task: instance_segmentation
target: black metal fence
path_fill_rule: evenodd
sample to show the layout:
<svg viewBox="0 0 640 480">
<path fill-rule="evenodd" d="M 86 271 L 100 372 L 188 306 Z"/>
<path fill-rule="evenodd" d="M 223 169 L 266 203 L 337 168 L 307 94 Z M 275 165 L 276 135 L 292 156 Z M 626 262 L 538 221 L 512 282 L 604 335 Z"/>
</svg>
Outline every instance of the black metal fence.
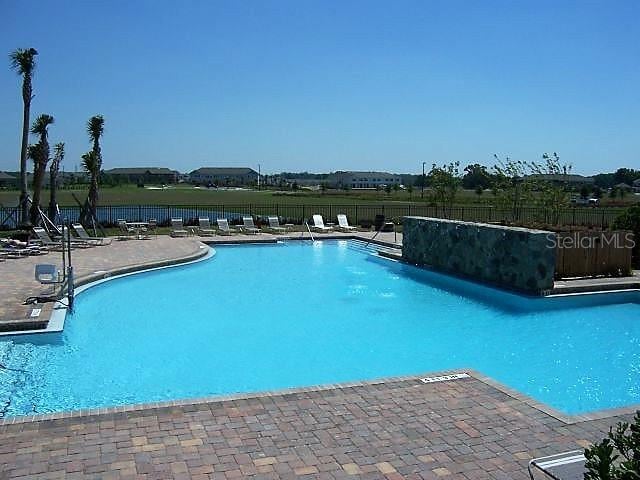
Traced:
<svg viewBox="0 0 640 480">
<path fill-rule="evenodd" d="M 388 219 L 399 219 L 404 216 L 422 216 L 481 222 L 515 222 L 529 224 L 533 223 L 608 228 L 616 217 L 625 210 L 621 208 L 584 208 L 544 209 L 533 207 L 527 207 L 514 210 L 489 206 L 473 205 L 441 208 L 435 206 L 397 203 L 381 204 L 310 205 L 298 204 L 231 204 L 191 206 L 163 205 L 135 205 L 101 206 L 96 209 L 99 222 L 106 226 L 115 225 L 118 219 L 130 221 L 147 221 L 153 218 L 161 225 L 168 225 L 171 218 L 182 218 L 187 225 L 196 224 L 199 217 L 208 217 L 212 220 L 219 218 L 226 218 L 233 222 L 241 222 L 242 216 L 250 215 L 259 220 L 270 215 L 279 216 L 284 223 L 300 224 L 315 214 L 321 214 L 327 222 L 336 221 L 337 214 L 346 214 L 350 223 L 357 225 L 372 222 L 377 215 L 383 215 Z M 8 208 L 4 207 L 0 210 L 0 229 L 15 229 L 18 216 L 17 207 Z M 80 207 L 61 207 L 61 216 L 71 221 L 78 221 L 80 214 Z"/>
</svg>

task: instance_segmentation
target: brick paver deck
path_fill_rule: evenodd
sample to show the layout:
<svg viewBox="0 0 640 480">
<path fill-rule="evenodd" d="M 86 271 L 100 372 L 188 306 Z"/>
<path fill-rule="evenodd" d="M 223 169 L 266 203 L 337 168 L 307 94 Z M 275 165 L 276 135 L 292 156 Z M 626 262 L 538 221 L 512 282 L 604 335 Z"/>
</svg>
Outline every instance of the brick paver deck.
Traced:
<svg viewBox="0 0 640 480">
<path fill-rule="evenodd" d="M 100 479 L 131 478 L 163 479 L 308 478 L 336 479 L 359 478 L 382 479 L 526 479 L 526 463 L 532 457 L 584 447 L 601 438 L 615 418 L 577 423 L 568 425 L 475 378 L 425 385 L 415 378 L 294 393 L 284 393 L 196 404 L 0 426 L 0 478 L 91 478 Z"/>
</svg>

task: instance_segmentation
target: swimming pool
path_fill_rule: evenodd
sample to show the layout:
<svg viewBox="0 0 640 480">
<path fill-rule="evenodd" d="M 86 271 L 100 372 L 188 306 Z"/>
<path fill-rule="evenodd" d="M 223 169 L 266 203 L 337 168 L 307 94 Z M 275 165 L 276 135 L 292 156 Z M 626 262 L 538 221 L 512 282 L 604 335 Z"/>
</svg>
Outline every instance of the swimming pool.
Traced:
<svg viewBox="0 0 640 480">
<path fill-rule="evenodd" d="M 556 299 L 529 299 L 376 257 L 347 240 L 266 245 L 219 246 L 213 258 L 191 265 L 133 275 L 100 284 L 80 294 L 61 334 L 20 336 L 0 340 L 0 362 L 10 369 L 0 369 L 0 414 L 10 416 L 295 387 L 471 367 L 564 412 L 572 414 L 640 403 L 640 306 L 635 293 Z"/>
</svg>

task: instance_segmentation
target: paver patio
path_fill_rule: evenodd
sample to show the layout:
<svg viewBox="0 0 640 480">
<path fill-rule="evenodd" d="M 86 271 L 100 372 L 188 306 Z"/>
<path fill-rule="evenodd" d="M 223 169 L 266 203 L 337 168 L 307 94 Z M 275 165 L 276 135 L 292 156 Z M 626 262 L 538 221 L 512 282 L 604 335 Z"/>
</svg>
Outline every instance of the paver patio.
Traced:
<svg viewBox="0 0 640 480">
<path fill-rule="evenodd" d="M 532 457 L 584 447 L 602 437 L 616 418 L 567 424 L 532 407 L 475 378 L 428 384 L 412 378 L 385 382 L 243 398 L 188 405 L 0 426 L 0 478 L 191 479 L 277 478 L 366 479 L 526 479 L 526 462 Z"/>
</svg>

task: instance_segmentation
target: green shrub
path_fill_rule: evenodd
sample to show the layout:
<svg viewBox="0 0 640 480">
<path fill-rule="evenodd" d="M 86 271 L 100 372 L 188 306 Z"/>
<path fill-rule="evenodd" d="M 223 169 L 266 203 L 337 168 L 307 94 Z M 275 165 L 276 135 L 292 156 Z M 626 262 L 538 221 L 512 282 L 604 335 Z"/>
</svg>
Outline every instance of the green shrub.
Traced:
<svg viewBox="0 0 640 480">
<path fill-rule="evenodd" d="M 632 231 L 634 235 L 635 245 L 633 251 L 634 264 L 637 265 L 640 263 L 640 206 L 634 206 L 629 208 L 623 213 L 616 218 L 612 224 L 612 228 L 615 230 L 627 230 Z"/>
<path fill-rule="evenodd" d="M 640 479 L 640 411 L 637 411 L 634 417 L 634 423 L 618 422 L 615 431 L 611 427 L 607 438 L 585 450 L 586 464 L 587 471 L 584 476 L 585 480 L 635 480 Z"/>
</svg>

